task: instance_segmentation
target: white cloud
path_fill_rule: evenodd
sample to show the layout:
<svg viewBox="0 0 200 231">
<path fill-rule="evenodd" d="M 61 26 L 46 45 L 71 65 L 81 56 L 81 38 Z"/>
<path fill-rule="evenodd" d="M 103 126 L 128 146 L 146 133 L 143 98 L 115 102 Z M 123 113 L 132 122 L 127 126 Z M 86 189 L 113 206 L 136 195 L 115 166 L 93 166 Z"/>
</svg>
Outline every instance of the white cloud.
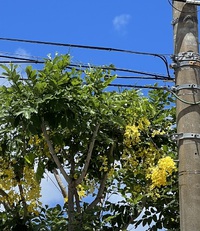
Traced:
<svg viewBox="0 0 200 231">
<path fill-rule="evenodd" d="M 116 16 L 113 20 L 113 25 L 115 30 L 120 31 L 120 30 L 124 30 L 126 26 L 130 21 L 131 17 L 131 15 L 127 14 L 123 14 Z"/>
<path fill-rule="evenodd" d="M 25 49 L 21 48 L 18 48 L 15 52 L 16 55 L 26 57 L 30 57 L 30 53 L 28 53 Z"/>
</svg>

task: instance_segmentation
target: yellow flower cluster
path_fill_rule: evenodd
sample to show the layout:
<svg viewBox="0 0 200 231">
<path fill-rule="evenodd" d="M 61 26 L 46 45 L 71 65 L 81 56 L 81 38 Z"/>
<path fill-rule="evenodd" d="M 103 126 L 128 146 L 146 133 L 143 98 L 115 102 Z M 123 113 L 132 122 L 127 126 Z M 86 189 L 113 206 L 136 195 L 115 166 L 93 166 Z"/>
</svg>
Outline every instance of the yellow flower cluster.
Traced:
<svg viewBox="0 0 200 231">
<path fill-rule="evenodd" d="M 102 171 L 107 172 L 108 170 L 108 160 L 107 156 L 99 156 L 98 158 L 102 163 L 101 167 L 100 167 L 99 171 Z"/>
<path fill-rule="evenodd" d="M 139 145 L 139 147 L 137 150 L 131 149 L 125 149 L 122 156 L 122 160 L 124 161 L 124 167 L 127 167 L 129 170 L 131 166 L 131 168 L 134 173 L 135 174 L 143 172 L 146 176 L 147 169 L 151 167 L 152 167 L 156 160 L 157 160 L 163 155 L 162 151 L 156 148 L 155 145 L 149 142 L 148 142 L 143 146 Z"/>
<path fill-rule="evenodd" d="M 127 147 L 131 147 L 131 145 L 134 145 L 140 142 L 141 131 L 145 131 L 149 126 L 150 125 L 150 121 L 146 118 L 144 117 L 140 119 L 139 122 L 137 122 L 138 125 L 135 124 L 131 125 L 127 125 L 126 128 L 124 135 L 124 143 Z"/>
<path fill-rule="evenodd" d="M 40 182 L 37 182 L 34 170 L 29 168 L 26 164 L 23 171 L 24 175 L 24 176 L 22 180 L 22 184 L 24 189 L 25 198 L 28 204 L 28 208 L 27 206 L 29 212 L 33 212 L 36 213 L 37 211 L 38 206 L 41 204 L 39 200 L 40 196 L 41 197 L 40 193 L 41 189 L 39 183 Z"/>
<path fill-rule="evenodd" d="M 161 158 L 158 162 L 157 166 L 150 168 L 150 172 L 151 173 L 147 174 L 147 178 L 150 178 L 152 182 L 151 187 L 151 189 L 154 189 L 156 187 L 160 188 L 159 187 L 167 185 L 167 177 L 171 175 L 173 172 L 177 170 L 175 163 L 171 157 L 167 156 L 168 157 Z"/>
<path fill-rule="evenodd" d="M 0 170 L 1 168 L 0 177 L 0 187 L 7 195 L 6 197 L 2 195 L 0 195 L 0 201 L 3 201 L 7 203 L 11 206 L 15 206 L 15 205 L 19 204 L 22 199 L 18 188 L 20 184 L 23 189 L 23 197 L 24 197 L 27 204 L 27 211 L 37 213 L 37 209 L 40 204 L 39 200 L 40 196 L 40 186 L 36 179 L 34 169 L 31 169 L 29 166 L 25 165 L 23 169 L 23 174 L 20 180 L 17 181 L 13 165 L 14 165 L 14 161 L 9 160 L 9 161 L 4 160 L 6 159 L 0 158 Z"/>
<path fill-rule="evenodd" d="M 141 118 L 139 122 L 138 127 L 140 130 L 145 130 L 150 126 L 150 122 L 146 117 L 142 117 L 144 118 Z"/>
<path fill-rule="evenodd" d="M 128 125 L 127 124 L 126 129 L 124 136 L 124 142 L 127 147 L 131 147 L 131 145 L 135 145 L 133 144 L 140 142 L 140 134 L 138 126 L 132 125 Z"/>
<path fill-rule="evenodd" d="M 114 178 L 113 177 L 115 172 L 115 168 L 113 167 L 109 170 L 108 175 L 108 179 Z"/>
<path fill-rule="evenodd" d="M 78 195 L 80 200 L 84 197 L 86 196 L 86 192 L 84 188 L 85 187 L 80 184 L 76 187 Z M 64 199 L 64 203 L 67 203 L 68 201 L 68 197 L 67 195 Z"/>
<path fill-rule="evenodd" d="M 28 143 L 33 149 L 34 147 L 34 152 L 35 150 L 39 153 L 45 154 L 46 156 L 50 158 L 51 157 L 48 146 L 45 140 L 44 141 L 44 137 L 40 137 L 37 135 L 33 136 L 32 136 L 29 141 Z M 58 149 L 58 148 L 57 146 L 55 151 L 59 150 Z"/>
<path fill-rule="evenodd" d="M 151 135 L 152 138 L 156 136 L 157 135 L 164 135 L 165 133 L 165 131 L 157 130 L 153 130 L 152 134 Z"/>
<path fill-rule="evenodd" d="M 84 188 L 80 183 L 77 187 L 77 191 L 80 199 L 81 199 L 86 196 L 86 193 Z"/>
</svg>

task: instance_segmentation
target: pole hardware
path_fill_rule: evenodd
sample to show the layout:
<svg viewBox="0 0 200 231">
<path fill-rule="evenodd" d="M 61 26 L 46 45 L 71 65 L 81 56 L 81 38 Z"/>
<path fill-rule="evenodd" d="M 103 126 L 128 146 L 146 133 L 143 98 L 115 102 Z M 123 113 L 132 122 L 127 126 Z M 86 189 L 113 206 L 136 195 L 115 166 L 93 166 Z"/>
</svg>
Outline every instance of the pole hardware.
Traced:
<svg viewBox="0 0 200 231">
<path fill-rule="evenodd" d="M 196 5 L 200 5 L 200 1 L 198 0 L 176 0 L 176 1 L 190 4 Z"/>
<path fill-rule="evenodd" d="M 200 134 L 196 133 L 175 133 L 177 134 L 173 134 L 171 138 L 173 139 L 171 140 L 177 140 L 177 141 L 185 139 L 200 139 Z"/>
<path fill-rule="evenodd" d="M 200 5 L 200 1 L 198 0 L 186 0 L 186 3 L 190 4 L 199 5 Z"/>
<path fill-rule="evenodd" d="M 172 26 L 176 25 L 179 21 L 179 18 L 175 18 L 177 19 L 173 19 L 171 23 Z"/>
<path fill-rule="evenodd" d="M 184 84 L 180 85 L 174 86 L 170 89 L 174 92 L 178 92 L 179 90 L 188 89 L 200 90 L 200 85 L 194 84 Z"/>
<path fill-rule="evenodd" d="M 174 62 L 170 66 L 170 68 L 175 69 L 186 66 L 196 66 L 200 67 L 200 55 L 198 53 L 192 52 L 182 52 L 176 55 L 172 55 L 171 57 Z"/>
<path fill-rule="evenodd" d="M 187 170 L 185 171 L 183 171 L 179 172 L 179 176 L 186 175 L 196 174 L 194 175 L 199 174 L 200 174 L 200 171 L 196 170 L 191 171 Z"/>
</svg>

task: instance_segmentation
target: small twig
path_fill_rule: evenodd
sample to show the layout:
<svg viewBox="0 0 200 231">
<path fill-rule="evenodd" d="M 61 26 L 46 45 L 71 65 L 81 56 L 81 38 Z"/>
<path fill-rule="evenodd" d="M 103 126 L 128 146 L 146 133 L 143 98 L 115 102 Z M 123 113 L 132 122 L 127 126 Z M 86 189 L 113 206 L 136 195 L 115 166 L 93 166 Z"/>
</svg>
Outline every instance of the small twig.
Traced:
<svg viewBox="0 0 200 231">
<path fill-rule="evenodd" d="M 100 186 L 96 197 L 87 208 L 87 210 L 89 210 L 93 208 L 95 206 L 102 200 L 104 191 L 105 189 L 106 182 L 108 174 L 109 173 L 105 173 L 100 183 Z"/>
<path fill-rule="evenodd" d="M 60 162 L 56 154 L 51 141 L 47 132 L 46 127 L 44 120 L 43 119 L 41 127 L 46 141 L 51 155 L 54 161 L 58 168 L 61 172 L 63 176 L 68 183 L 70 182 L 70 178 L 67 174 Z"/>
<path fill-rule="evenodd" d="M 124 225 L 122 228 L 122 230 L 127 230 L 128 226 L 134 221 L 134 217 L 132 216 L 130 216 L 129 221 L 125 224 Z"/>
<path fill-rule="evenodd" d="M 28 214 L 27 205 L 26 200 L 24 196 L 24 191 L 22 186 L 20 182 L 20 180 L 17 182 L 20 194 L 21 199 L 24 212 L 24 217 L 26 218 Z"/>
<path fill-rule="evenodd" d="M 4 201 L 0 201 L 0 204 L 4 204 L 3 205 L 6 210 L 12 209 L 10 208 L 12 207 L 9 201 L 9 195 L 2 189 L 0 189 L 0 195 L 1 195 L 6 198 L 7 202 L 7 203 Z"/>
<path fill-rule="evenodd" d="M 87 173 L 87 172 L 91 158 L 92 152 L 94 147 L 95 141 L 100 125 L 101 124 L 97 124 L 93 133 L 93 134 L 89 147 L 87 155 L 85 162 L 85 164 L 81 174 L 77 180 L 76 179 L 75 184 L 76 186 L 80 184 L 83 180 Z"/>
</svg>

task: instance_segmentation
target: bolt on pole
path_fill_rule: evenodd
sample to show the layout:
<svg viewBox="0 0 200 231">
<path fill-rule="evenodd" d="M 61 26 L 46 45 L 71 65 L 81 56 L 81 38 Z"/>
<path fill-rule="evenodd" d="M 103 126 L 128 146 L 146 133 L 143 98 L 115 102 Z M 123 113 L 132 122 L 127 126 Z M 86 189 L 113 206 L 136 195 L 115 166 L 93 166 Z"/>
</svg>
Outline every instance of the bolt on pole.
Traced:
<svg viewBox="0 0 200 231">
<path fill-rule="evenodd" d="M 173 1 L 173 18 L 174 40 L 174 56 L 173 58 L 176 63 L 174 68 L 176 81 L 176 85 L 178 86 L 176 105 L 177 127 L 177 140 L 179 160 L 179 194 L 180 216 L 180 227 L 181 231 L 200 231 L 200 103 L 199 105 L 200 97 L 200 62 L 198 38 L 197 5 L 189 4 L 178 1 Z M 182 101 L 178 99 L 180 97 Z"/>
</svg>

